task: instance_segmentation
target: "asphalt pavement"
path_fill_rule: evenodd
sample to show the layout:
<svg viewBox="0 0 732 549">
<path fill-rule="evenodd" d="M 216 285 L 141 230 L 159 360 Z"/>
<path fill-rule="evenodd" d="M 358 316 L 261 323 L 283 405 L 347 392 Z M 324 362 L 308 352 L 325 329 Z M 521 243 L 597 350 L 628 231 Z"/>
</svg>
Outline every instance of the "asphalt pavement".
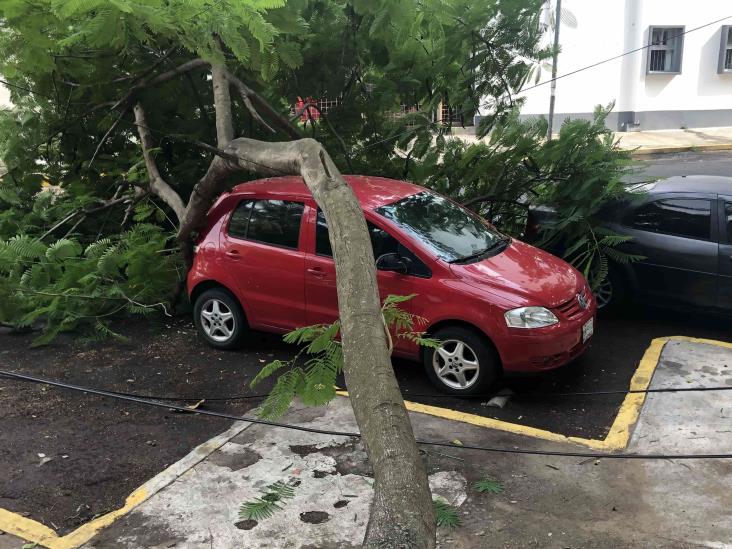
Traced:
<svg viewBox="0 0 732 549">
<path fill-rule="evenodd" d="M 679 175 L 715 175 L 732 177 L 732 151 L 720 151 L 716 152 L 704 152 L 696 153 L 692 152 L 673 154 L 660 154 L 650 155 L 642 160 L 646 165 L 643 175 L 655 177 L 667 177 Z"/>
<path fill-rule="evenodd" d="M 506 388 L 514 393 L 502 409 L 487 405 L 491 395 L 469 399 L 452 397 L 439 393 L 427 380 L 421 365 L 411 362 L 395 360 L 395 371 L 406 400 L 539 428 L 564 435 L 598 439 L 606 435 L 626 394 L 571 395 L 566 393 L 587 393 L 611 391 L 626 391 L 643 355 L 654 338 L 681 335 L 728 342 L 732 341 L 732 324 L 728 318 L 718 317 L 699 312 L 692 313 L 663 310 L 639 305 L 617 315 L 599 317 L 591 346 L 583 356 L 564 367 L 531 377 L 504 378 L 502 383 L 494 392 Z"/>
<path fill-rule="evenodd" d="M 566 435 L 598 439 L 606 435 L 624 398 L 624 394 L 583 396 L 556 394 L 561 393 L 626 390 L 643 354 L 655 337 L 682 335 L 728 342 L 732 341 L 732 321 L 700 311 L 670 311 L 639 305 L 615 316 L 600 316 L 591 347 L 585 355 L 565 367 L 527 379 L 505 378 L 497 390 L 508 387 L 514 394 L 503 409 L 487 406 L 490 395 L 481 398 L 463 399 L 441 395 L 427 380 L 421 365 L 401 360 L 395 360 L 395 371 L 406 400 L 539 428 Z M 643 159 L 638 179 L 684 175 L 707 175 L 732 176 L 732 151 L 651 154 Z"/>
</svg>

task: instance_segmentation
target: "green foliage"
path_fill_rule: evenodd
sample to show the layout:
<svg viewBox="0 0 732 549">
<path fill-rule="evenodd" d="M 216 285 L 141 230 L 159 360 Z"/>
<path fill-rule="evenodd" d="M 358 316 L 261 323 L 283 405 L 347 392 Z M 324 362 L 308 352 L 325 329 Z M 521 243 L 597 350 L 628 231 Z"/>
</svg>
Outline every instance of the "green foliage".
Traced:
<svg viewBox="0 0 732 549">
<path fill-rule="evenodd" d="M 617 247 L 628 239 L 604 229 L 599 214 L 612 201 L 627 199 L 631 194 L 624 183 L 635 168 L 629 152 L 619 149 L 604 122 L 611 109 L 612 105 L 605 108 L 597 107 L 593 120 L 565 120 L 556 139 L 545 141 L 547 126 L 545 118 L 520 120 L 515 110 L 494 126 L 486 141 L 470 144 L 457 140 L 446 140 L 437 144 L 423 158 L 411 160 L 409 171 L 414 179 L 467 205 L 508 234 L 521 237 L 526 226 L 528 206 L 547 206 L 557 211 L 557 221 L 545 227 L 538 244 L 544 248 L 564 250 L 563 256 L 585 274 L 594 287 L 607 276 L 608 260 L 624 262 L 637 261 L 639 257 L 623 253 Z"/>
<path fill-rule="evenodd" d="M 290 499 L 294 497 L 294 488 L 292 483 L 284 483 L 281 480 L 267 486 L 260 498 L 256 498 L 251 501 L 245 502 L 240 506 L 239 517 L 243 519 L 262 520 L 271 517 L 276 511 L 281 510 L 285 500 Z"/>
<path fill-rule="evenodd" d="M 462 521 L 459 516 L 457 509 L 451 505 L 443 501 L 437 499 L 433 499 L 433 505 L 435 510 L 438 527 L 443 527 L 454 528 L 460 526 Z"/>
<path fill-rule="evenodd" d="M 2 271 L 0 321 L 17 326 L 28 326 L 30 309 L 43 311 L 31 321 L 46 324 L 45 337 L 87 322 L 98 335 L 116 313 L 147 314 L 151 309 L 125 300 L 117 290 L 141 304 L 162 301 L 162 286 L 174 282 L 175 256 L 165 254 L 170 230 L 175 230 L 170 210 L 152 198 L 140 202 L 125 216 L 125 204 L 93 215 L 77 214 L 121 195 L 137 201 L 133 188 L 148 181 L 131 114 L 108 109 L 136 85 L 197 57 L 227 63 L 227 67 L 284 114 L 299 96 L 339 100 L 321 119 L 328 123 L 309 124 L 303 131 L 322 141 L 343 171 L 414 179 L 464 201 L 489 193 L 494 198 L 475 207 L 511 234 L 520 235 L 526 200 L 559 208 L 564 225 L 545 239 L 579 243 L 569 259 L 585 271 L 602 275 L 609 259 L 618 261 L 617 238 L 597 231 L 596 210 L 613 191 L 626 158 L 614 148 L 598 114 L 596 122 L 568 121 L 555 141 L 542 144 L 545 122 L 517 120 L 513 95 L 537 74 L 549 51 L 541 46 L 540 0 L 217 0 L 6 0 L 0 4 L 0 72 L 10 85 L 13 110 L 0 110 L 0 156 L 10 172 L 0 183 L 0 237 L 21 267 Z M 191 142 L 216 143 L 212 90 L 206 69 L 200 69 L 138 93 L 155 138 L 154 155 L 161 172 L 186 201 L 212 157 Z M 329 373 L 337 369 L 336 349 L 330 356 L 290 373 L 279 385 L 280 402 L 271 401 L 273 414 L 282 410 L 288 395 L 306 392 L 309 402 L 323 402 L 333 396 Z M 469 120 L 480 103 L 490 103 L 484 129 L 493 128 L 488 143 L 468 146 L 446 138 L 451 128 L 433 123 L 433 115 L 443 101 Z M 158 251 L 120 252 L 131 223 L 148 227 Z M 235 110 L 236 135 L 277 140 L 239 104 Z M 60 297 L 14 292 L 21 276 L 36 291 L 64 294 Z M 149 281 L 137 300 L 128 285 L 146 275 Z M 407 329 L 399 334 L 423 346 L 435 343 Z M 95 290 L 96 305 L 66 295 L 79 292 Z M 66 274 L 76 262 L 87 266 L 76 283 Z M 407 320 L 396 315 L 387 321 L 400 326 Z M 119 117 L 119 123 L 102 144 L 102 138 Z"/>
<path fill-rule="evenodd" d="M 176 255 L 164 251 L 171 236 L 155 225 L 137 224 L 128 230 L 113 237 L 102 238 L 85 246 L 73 238 L 62 238 L 48 245 L 37 238 L 26 235 L 18 235 L 0 241 L 0 322 L 18 329 L 40 326 L 42 334 L 34 340 L 33 345 L 48 344 L 58 333 L 82 326 L 89 326 L 97 336 L 115 336 L 108 326 L 109 318 L 127 313 L 147 314 L 155 309 L 165 310 L 165 299 L 178 279 L 178 260 Z"/>
<path fill-rule="evenodd" d="M 258 411 L 258 416 L 269 419 L 276 419 L 285 413 L 297 395 L 306 406 L 320 406 L 326 404 L 336 396 L 336 379 L 343 369 L 343 351 L 339 340 L 340 320 L 328 325 L 315 325 L 299 328 L 286 334 L 283 339 L 286 343 L 304 346 L 292 361 L 275 360 L 265 365 L 249 384 L 252 388 L 286 367 L 290 369 L 280 375 L 270 393 Z M 388 295 L 383 302 L 382 311 L 385 328 L 419 345 L 436 347 L 440 343 L 414 330 L 415 323 L 422 321 L 397 306 L 415 297 L 415 294 L 407 296 Z M 308 357 L 303 366 L 297 365 L 302 354 Z"/>
<path fill-rule="evenodd" d="M 481 493 L 487 493 L 498 494 L 502 492 L 504 488 L 502 484 L 498 481 L 494 479 L 488 477 L 484 477 L 477 481 L 473 485 L 473 489 Z"/>
</svg>

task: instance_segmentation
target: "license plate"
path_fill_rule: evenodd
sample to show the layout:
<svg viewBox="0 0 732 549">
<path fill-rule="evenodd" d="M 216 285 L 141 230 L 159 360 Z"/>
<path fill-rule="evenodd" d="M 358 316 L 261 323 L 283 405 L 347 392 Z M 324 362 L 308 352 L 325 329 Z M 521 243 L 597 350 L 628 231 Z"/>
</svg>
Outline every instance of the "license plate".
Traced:
<svg viewBox="0 0 732 549">
<path fill-rule="evenodd" d="M 590 318 L 582 327 L 582 342 L 584 343 L 593 335 L 594 331 L 594 318 Z"/>
</svg>

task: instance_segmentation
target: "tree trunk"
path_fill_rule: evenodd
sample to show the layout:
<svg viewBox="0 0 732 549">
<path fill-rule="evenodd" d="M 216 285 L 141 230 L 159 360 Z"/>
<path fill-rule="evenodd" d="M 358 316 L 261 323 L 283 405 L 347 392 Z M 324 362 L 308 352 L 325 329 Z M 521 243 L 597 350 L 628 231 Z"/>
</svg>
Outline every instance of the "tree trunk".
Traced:
<svg viewBox="0 0 732 549">
<path fill-rule="evenodd" d="M 375 477 L 374 497 L 364 543 L 367 548 L 399 548 L 432 549 L 435 544 L 436 521 L 425 468 L 415 441 L 410 421 L 393 371 L 384 327 L 372 248 L 363 212 L 354 194 L 323 147 L 316 140 L 304 139 L 288 142 L 266 142 L 243 138 L 231 139 L 234 131 L 228 84 L 233 81 L 241 91 L 238 80 L 220 68 L 214 67 L 212 71 L 219 148 L 205 175 L 195 186 L 184 209 L 180 197 L 161 176 L 150 150 L 153 146 L 142 105 L 138 102 L 134 108 L 144 156 L 150 177 L 150 189 L 168 204 L 177 214 L 180 224 L 177 237 L 187 266 L 192 264 L 192 242 L 213 202 L 227 188 L 232 174 L 244 170 L 263 175 L 301 175 L 328 222 L 336 272 L 336 280 L 344 358 L 344 371 L 352 406 Z M 242 95 L 248 108 L 254 108 L 250 98 L 254 92 L 243 90 Z"/>
<path fill-rule="evenodd" d="M 344 371 L 352 405 L 375 476 L 374 495 L 364 546 L 370 548 L 432 548 L 435 543 L 435 517 L 425 469 L 416 444 L 411 425 L 392 367 L 382 318 L 373 253 L 363 212 L 355 196 L 322 146 L 316 140 L 306 139 L 283 143 L 269 143 L 242 138 L 231 141 L 224 152 L 240 159 L 236 164 L 224 156 L 215 158 L 207 173 L 195 187 L 181 224 L 179 239 L 184 244 L 199 227 L 213 201 L 224 190 L 223 186 L 232 172 L 243 170 L 269 175 L 276 174 L 301 175 L 327 220 L 336 269 L 336 279 L 344 357 Z"/>
</svg>

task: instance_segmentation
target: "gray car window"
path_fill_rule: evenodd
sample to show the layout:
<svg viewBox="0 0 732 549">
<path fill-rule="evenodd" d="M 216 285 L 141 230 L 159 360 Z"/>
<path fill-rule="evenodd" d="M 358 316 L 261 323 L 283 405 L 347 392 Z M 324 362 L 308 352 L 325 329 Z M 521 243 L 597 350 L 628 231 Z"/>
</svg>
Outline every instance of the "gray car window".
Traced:
<svg viewBox="0 0 732 549">
<path fill-rule="evenodd" d="M 727 240 L 728 243 L 732 243 L 732 202 L 726 202 L 725 205 L 726 224 Z"/>
<path fill-rule="evenodd" d="M 671 198 L 653 201 L 639 207 L 628 215 L 622 222 L 626 226 L 640 230 L 673 235 L 702 240 L 709 240 L 711 236 L 711 201 L 706 199 L 682 198 Z"/>
<path fill-rule="evenodd" d="M 303 203 L 278 200 L 259 200 L 255 202 L 249 201 L 242 201 L 232 215 L 228 230 L 230 236 L 252 240 L 276 246 L 297 249 L 298 247 L 300 226 L 304 207 Z"/>
<path fill-rule="evenodd" d="M 409 274 L 416 276 L 430 278 L 431 272 L 427 266 L 412 252 L 387 232 L 367 220 L 367 225 L 375 259 L 377 259 L 382 255 L 389 253 L 396 253 L 411 260 L 411 266 Z M 321 210 L 318 210 L 316 224 L 316 254 L 323 256 L 332 257 L 332 251 L 329 239 L 329 233 L 327 223 L 324 215 Z"/>
</svg>

